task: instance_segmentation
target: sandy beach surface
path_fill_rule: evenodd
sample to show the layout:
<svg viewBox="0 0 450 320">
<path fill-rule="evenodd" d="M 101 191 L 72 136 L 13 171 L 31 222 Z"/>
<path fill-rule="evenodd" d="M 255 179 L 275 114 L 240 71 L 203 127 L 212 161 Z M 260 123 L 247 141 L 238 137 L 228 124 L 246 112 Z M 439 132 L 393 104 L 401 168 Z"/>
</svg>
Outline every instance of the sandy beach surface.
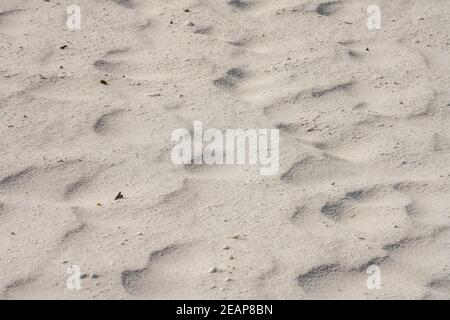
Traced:
<svg viewBox="0 0 450 320">
<path fill-rule="evenodd" d="M 0 0 L 0 299 L 450 299 L 450 2 L 446 0 L 345 0 L 328 2 L 312 0 Z M 280 129 L 279 170 L 275 175 L 263 176 L 256 165 L 175 165 L 171 158 L 171 133 L 178 128 L 192 129 L 194 121 L 201 121 L 205 128 Z M 381 15 L 381 28 L 368 28 L 368 7 L 377 4 Z M 73 4 L 80 8 L 80 28 L 74 28 L 77 22 L 66 9 Z"/>
</svg>

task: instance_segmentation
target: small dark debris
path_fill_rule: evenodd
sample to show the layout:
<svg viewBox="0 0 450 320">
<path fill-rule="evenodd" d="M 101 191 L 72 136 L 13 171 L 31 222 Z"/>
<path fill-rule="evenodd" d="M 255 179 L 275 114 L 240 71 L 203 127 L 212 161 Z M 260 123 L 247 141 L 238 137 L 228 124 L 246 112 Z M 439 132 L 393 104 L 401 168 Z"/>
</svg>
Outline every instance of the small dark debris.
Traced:
<svg viewBox="0 0 450 320">
<path fill-rule="evenodd" d="M 124 197 L 122 193 L 120 191 L 116 196 L 114 200 L 117 200 L 125 198 Z"/>
<path fill-rule="evenodd" d="M 66 45 L 64 45 L 59 48 L 62 50 L 63 50 L 67 48 L 69 46 Z"/>
<path fill-rule="evenodd" d="M 108 85 L 108 83 L 104 80 L 100 80 L 100 83 L 104 85 Z"/>
</svg>

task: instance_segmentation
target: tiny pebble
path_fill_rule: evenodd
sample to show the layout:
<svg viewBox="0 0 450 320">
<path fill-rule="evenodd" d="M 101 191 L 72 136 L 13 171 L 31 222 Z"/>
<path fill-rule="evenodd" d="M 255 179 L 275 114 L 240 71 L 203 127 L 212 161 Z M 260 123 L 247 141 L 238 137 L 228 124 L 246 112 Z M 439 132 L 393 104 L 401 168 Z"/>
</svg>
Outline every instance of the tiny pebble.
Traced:
<svg viewBox="0 0 450 320">
<path fill-rule="evenodd" d="M 217 272 L 217 268 L 215 267 L 211 267 L 208 271 L 208 273 L 216 273 Z"/>
</svg>

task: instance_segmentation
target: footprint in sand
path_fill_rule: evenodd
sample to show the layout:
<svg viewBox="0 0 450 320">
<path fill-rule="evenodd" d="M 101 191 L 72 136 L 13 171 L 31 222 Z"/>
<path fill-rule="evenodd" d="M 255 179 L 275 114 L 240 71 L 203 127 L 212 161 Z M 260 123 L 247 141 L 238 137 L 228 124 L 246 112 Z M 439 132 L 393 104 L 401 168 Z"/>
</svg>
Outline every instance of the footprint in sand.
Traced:
<svg viewBox="0 0 450 320">
<path fill-rule="evenodd" d="M 240 68 L 233 68 L 229 70 L 228 70 L 224 76 L 217 79 L 213 81 L 213 84 L 217 87 L 226 90 L 230 90 L 235 88 L 238 84 L 238 83 L 244 79 L 246 75 L 244 71 Z"/>
<path fill-rule="evenodd" d="M 227 3 L 231 6 L 238 9 L 245 9 L 249 7 L 250 6 L 250 2 L 246 0 L 231 0 Z"/>
<path fill-rule="evenodd" d="M 316 7 L 315 12 L 320 15 L 323 16 L 329 16 L 336 12 L 338 8 L 338 6 L 342 3 L 339 1 L 329 1 L 331 2 L 327 2 L 321 3 Z"/>
<path fill-rule="evenodd" d="M 117 4 L 126 8 L 133 9 L 135 8 L 135 5 L 133 0 L 110 0 L 113 2 Z"/>
<path fill-rule="evenodd" d="M 204 291 L 200 289 L 205 282 L 210 281 L 211 275 L 206 272 L 210 267 L 210 258 L 205 247 L 199 244 L 172 244 L 150 253 L 146 263 L 142 268 L 130 269 L 124 270 L 120 276 L 120 282 L 124 290 L 133 297 L 157 298 L 159 299 L 168 297 L 175 298 L 201 298 Z"/>
</svg>

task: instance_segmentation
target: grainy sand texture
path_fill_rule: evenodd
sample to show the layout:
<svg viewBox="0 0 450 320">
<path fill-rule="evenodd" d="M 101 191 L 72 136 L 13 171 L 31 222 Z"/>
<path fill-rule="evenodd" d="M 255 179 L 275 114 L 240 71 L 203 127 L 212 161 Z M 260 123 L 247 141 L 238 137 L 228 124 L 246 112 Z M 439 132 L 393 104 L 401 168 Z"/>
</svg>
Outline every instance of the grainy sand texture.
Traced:
<svg viewBox="0 0 450 320">
<path fill-rule="evenodd" d="M 0 299 L 450 299 L 450 2 L 446 0 L 345 0 L 329 2 L 306 0 L 0 0 Z M 175 165 L 171 158 L 173 131 L 181 127 L 192 131 L 194 121 L 201 121 L 205 128 L 280 129 L 279 172 L 265 177 L 256 165 Z M 369 28 L 371 4 L 380 8 L 380 28 Z M 66 9 L 73 4 L 81 8 L 80 28 L 70 28 L 78 23 Z"/>
</svg>

